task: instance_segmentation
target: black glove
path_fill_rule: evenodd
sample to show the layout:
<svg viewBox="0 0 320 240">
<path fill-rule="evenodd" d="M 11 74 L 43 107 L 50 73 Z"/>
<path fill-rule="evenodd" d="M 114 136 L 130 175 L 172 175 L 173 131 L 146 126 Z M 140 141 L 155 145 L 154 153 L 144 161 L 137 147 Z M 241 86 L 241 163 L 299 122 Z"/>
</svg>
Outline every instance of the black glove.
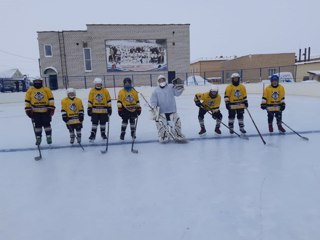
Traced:
<svg viewBox="0 0 320 240">
<path fill-rule="evenodd" d="M 136 112 L 137 112 L 137 116 L 139 116 L 141 113 L 141 107 L 139 107 L 141 106 L 137 107 Z"/>
<path fill-rule="evenodd" d="M 226 104 L 226 109 L 230 111 L 231 107 L 230 109 L 230 103 L 228 101 Z"/>
<path fill-rule="evenodd" d="M 66 114 L 62 115 L 62 118 L 65 123 L 66 123 L 68 122 L 68 118 Z"/>
<path fill-rule="evenodd" d="M 31 119 L 33 119 L 33 113 L 32 109 L 26 109 L 25 111 L 27 116 Z"/>
<path fill-rule="evenodd" d="M 267 106 L 266 104 L 261 104 L 261 106 L 260 106 L 262 110 L 266 110 Z"/>
<path fill-rule="evenodd" d="M 196 106 L 200 107 L 198 108 L 202 107 L 202 105 L 200 101 L 198 100 L 196 101 L 195 102 Z"/>
<path fill-rule="evenodd" d="M 88 107 L 87 112 L 88 116 L 92 116 L 92 107 Z"/>
<path fill-rule="evenodd" d="M 107 107 L 107 111 L 109 116 L 113 115 L 112 114 L 112 108 L 111 107 Z"/>
<path fill-rule="evenodd" d="M 280 106 L 280 111 L 284 111 L 286 106 L 285 103 L 282 103 Z"/>
<path fill-rule="evenodd" d="M 82 122 L 83 122 L 84 118 L 84 114 L 83 113 L 79 113 L 79 121 Z"/>
<path fill-rule="evenodd" d="M 248 100 L 244 101 L 244 104 L 247 109 L 248 107 L 248 101 L 246 101 Z"/>
</svg>

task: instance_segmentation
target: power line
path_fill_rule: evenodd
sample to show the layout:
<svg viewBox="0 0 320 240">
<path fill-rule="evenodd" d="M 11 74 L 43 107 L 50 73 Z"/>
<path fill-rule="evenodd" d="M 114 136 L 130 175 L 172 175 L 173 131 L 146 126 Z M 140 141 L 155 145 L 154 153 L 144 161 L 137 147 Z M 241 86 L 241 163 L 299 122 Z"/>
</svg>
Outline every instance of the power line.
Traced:
<svg viewBox="0 0 320 240">
<path fill-rule="evenodd" d="M 13 53 L 8 52 L 0 49 L 0 52 L 5 53 L 5 54 L 17 57 L 23 58 L 28 60 L 37 61 L 39 60 L 36 59 L 23 56 Z"/>
</svg>

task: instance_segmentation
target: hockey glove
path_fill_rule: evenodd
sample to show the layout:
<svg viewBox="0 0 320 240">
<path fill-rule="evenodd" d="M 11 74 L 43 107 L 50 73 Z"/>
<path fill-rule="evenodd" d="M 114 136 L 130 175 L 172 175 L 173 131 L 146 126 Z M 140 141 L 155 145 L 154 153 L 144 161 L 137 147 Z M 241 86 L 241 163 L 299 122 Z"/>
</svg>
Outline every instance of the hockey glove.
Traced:
<svg viewBox="0 0 320 240">
<path fill-rule="evenodd" d="M 246 99 L 244 102 L 245 107 L 248 108 L 248 101 Z"/>
<path fill-rule="evenodd" d="M 84 114 L 83 113 L 79 113 L 79 121 L 82 123 L 84 119 Z"/>
<path fill-rule="evenodd" d="M 139 107 L 141 106 L 137 107 L 136 112 L 137 112 L 137 116 L 139 116 L 141 113 L 141 107 Z"/>
<path fill-rule="evenodd" d="M 229 112 L 231 108 L 230 107 L 230 103 L 228 101 L 226 104 L 226 108 Z"/>
<path fill-rule="evenodd" d="M 202 107 L 202 105 L 200 101 L 198 100 L 196 101 L 195 102 L 196 106 L 200 107 L 198 108 Z"/>
<path fill-rule="evenodd" d="M 88 116 L 92 116 L 92 107 L 88 107 L 87 112 Z"/>
<path fill-rule="evenodd" d="M 65 123 L 67 123 L 69 119 L 68 118 L 66 114 L 62 115 L 62 118 Z"/>
<path fill-rule="evenodd" d="M 286 107 L 285 103 L 282 103 L 280 106 L 280 111 L 284 111 Z"/>
<path fill-rule="evenodd" d="M 222 115 L 220 111 L 219 110 L 213 113 L 212 114 L 212 118 L 216 120 L 217 119 L 222 119 Z"/>
<path fill-rule="evenodd" d="M 49 107 L 47 111 L 51 117 L 53 116 L 55 111 L 55 107 Z"/>
<path fill-rule="evenodd" d="M 107 107 L 107 111 L 109 116 L 113 115 L 112 114 L 112 108 L 111 107 Z"/>
<path fill-rule="evenodd" d="M 27 116 L 31 119 L 33 119 L 33 113 L 32 109 L 26 109 L 25 111 Z"/>
<path fill-rule="evenodd" d="M 266 104 L 261 104 L 261 106 L 260 106 L 262 110 L 266 110 L 267 106 Z"/>
</svg>

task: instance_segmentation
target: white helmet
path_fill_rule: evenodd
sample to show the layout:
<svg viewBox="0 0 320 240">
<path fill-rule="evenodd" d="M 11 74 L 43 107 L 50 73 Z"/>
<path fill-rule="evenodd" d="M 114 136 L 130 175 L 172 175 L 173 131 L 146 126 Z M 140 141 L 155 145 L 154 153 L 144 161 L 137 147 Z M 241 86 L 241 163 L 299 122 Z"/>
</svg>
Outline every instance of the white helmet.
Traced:
<svg viewBox="0 0 320 240">
<path fill-rule="evenodd" d="M 210 92 L 214 92 L 218 93 L 218 89 L 219 91 L 218 86 L 214 85 L 212 87 L 211 85 Z"/>
<path fill-rule="evenodd" d="M 95 85 L 98 84 L 102 84 L 102 79 L 100 78 L 95 78 L 93 82 Z"/>
<path fill-rule="evenodd" d="M 74 88 L 68 88 L 67 91 L 67 96 L 70 98 L 74 98 L 76 96 L 76 92 Z"/>
<path fill-rule="evenodd" d="M 240 77 L 239 73 L 234 73 L 231 75 L 231 79 L 234 78 L 240 78 Z"/>
<path fill-rule="evenodd" d="M 158 83 L 161 88 L 165 87 L 167 85 L 167 81 L 165 77 L 166 76 L 160 75 L 158 77 Z"/>
<path fill-rule="evenodd" d="M 164 79 L 165 79 L 167 78 L 163 75 L 159 75 L 157 80 Z"/>
</svg>

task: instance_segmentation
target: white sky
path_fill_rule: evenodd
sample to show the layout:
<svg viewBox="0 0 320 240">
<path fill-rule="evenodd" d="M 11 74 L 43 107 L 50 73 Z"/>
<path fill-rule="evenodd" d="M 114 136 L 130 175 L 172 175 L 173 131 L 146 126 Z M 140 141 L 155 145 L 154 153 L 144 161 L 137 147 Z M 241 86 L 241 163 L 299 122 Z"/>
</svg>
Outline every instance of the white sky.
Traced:
<svg viewBox="0 0 320 240">
<path fill-rule="evenodd" d="M 43 0 L 0 0 L 0 28 L 2 33 L 0 39 L 0 70 L 18 68 L 24 73 L 32 76 L 39 75 L 38 64 L 37 60 L 39 55 L 36 31 L 86 30 L 86 24 L 145 24 L 152 23 L 157 24 L 184 23 L 190 23 L 191 60 L 202 58 L 210 58 L 221 55 L 225 56 L 283 52 L 293 52 L 298 53 L 299 48 L 311 47 L 311 55 L 320 55 L 320 45 L 319 18 L 320 0 L 314 0 L 240 0 L 200 0 L 189 2 L 182 0 L 164 0 L 158 1 L 142 0 L 104 1 L 92 0 L 88 1 L 64 0 L 47 1 Z"/>
</svg>

